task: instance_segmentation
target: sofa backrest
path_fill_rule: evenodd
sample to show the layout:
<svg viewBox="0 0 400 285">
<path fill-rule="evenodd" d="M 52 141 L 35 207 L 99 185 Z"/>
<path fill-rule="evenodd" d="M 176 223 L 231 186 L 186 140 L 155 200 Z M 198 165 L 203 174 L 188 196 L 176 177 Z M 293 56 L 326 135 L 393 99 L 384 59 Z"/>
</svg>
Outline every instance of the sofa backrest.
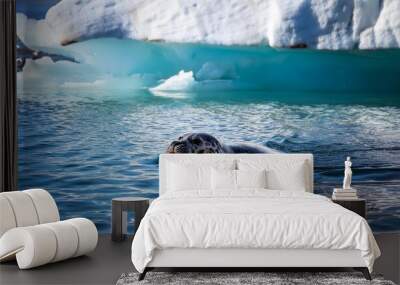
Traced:
<svg viewBox="0 0 400 285">
<path fill-rule="evenodd" d="M 273 167 L 276 165 L 295 165 L 302 164 L 304 167 L 304 171 L 305 191 L 309 192 L 313 192 L 313 154 L 161 154 L 159 161 L 159 194 L 162 195 L 168 190 L 168 180 L 169 178 L 168 171 L 170 164 L 182 164 L 190 168 L 191 165 L 196 166 L 212 166 L 222 163 L 228 166 L 230 161 L 237 167 L 241 165 L 251 165 L 254 161 L 254 165 L 260 164 L 264 164 L 268 167 Z M 275 176 L 274 179 L 286 179 L 285 175 Z M 280 182 L 275 180 L 275 184 Z"/>
<path fill-rule="evenodd" d="M 29 226 L 46 223 L 55 222 L 60 220 L 58 209 L 54 200 L 46 190 L 40 189 L 29 189 L 31 190 L 6 192 L 0 193 L 0 237 L 7 231 L 12 228 L 19 227 Z"/>
</svg>

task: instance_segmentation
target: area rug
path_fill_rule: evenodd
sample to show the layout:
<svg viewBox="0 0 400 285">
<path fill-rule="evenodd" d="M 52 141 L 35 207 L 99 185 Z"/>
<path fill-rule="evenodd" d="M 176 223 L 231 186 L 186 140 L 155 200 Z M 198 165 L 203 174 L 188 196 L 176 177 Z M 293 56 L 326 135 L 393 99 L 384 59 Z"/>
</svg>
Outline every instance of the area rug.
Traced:
<svg viewBox="0 0 400 285">
<path fill-rule="evenodd" d="M 162 284 L 181 285 L 192 284 L 235 285 L 257 284 L 276 285 L 290 285 L 305 284 L 328 285 L 356 285 L 360 284 L 377 285 L 396 285 L 391 281 L 385 280 L 380 276 L 374 276 L 372 281 L 366 280 L 360 272 L 320 272 L 316 273 L 308 272 L 222 272 L 148 272 L 144 280 L 138 282 L 138 273 L 132 273 L 122 274 L 115 285 L 134 285 L 138 284 L 142 285 L 151 284 L 164 285 Z"/>
</svg>

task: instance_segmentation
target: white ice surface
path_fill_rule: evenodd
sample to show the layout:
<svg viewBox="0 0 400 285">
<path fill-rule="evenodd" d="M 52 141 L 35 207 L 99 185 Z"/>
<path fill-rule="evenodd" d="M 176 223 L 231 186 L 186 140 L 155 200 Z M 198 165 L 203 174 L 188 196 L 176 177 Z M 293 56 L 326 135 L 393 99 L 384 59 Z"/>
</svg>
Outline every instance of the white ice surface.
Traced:
<svg viewBox="0 0 400 285">
<path fill-rule="evenodd" d="M 18 15 L 18 34 L 24 43 L 30 46 L 52 46 L 99 37 L 109 36 L 141 40 L 229 45 L 251 45 L 258 44 L 276 47 L 289 47 L 299 45 L 305 45 L 310 48 L 321 49 L 354 49 L 397 48 L 400 44 L 400 0 L 257 0 L 253 1 L 245 0 L 182 0 L 63 0 L 49 10 L 44 20 L 28 20 L 24 15 Z M 24 26 L 29 26 L 29 33 L 25 32 Z"/>
</svg>

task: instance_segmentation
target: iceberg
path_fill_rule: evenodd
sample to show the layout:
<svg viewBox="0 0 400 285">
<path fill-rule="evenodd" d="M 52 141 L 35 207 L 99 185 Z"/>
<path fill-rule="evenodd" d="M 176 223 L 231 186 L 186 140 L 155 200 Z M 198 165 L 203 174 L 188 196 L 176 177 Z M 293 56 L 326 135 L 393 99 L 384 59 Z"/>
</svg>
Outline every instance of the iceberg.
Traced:
<svg viewBox="0 0 400 285">
<path fill-rule="evenodd" d="M 100 37 L 113 37 L 149 41 L 161 41 L 181 43 L 196 43 L 226 45 L 266 45 L 272 47 L 302 47 L 333 50 L 396 48 L 400 47 L 400 0 L 259 0 L 255 1 L 231 0 L 188 0 L 184 1 L 172 0 L 149 0 L 143 1 L 121 0 L 63 0 L 48 10 L 45 19 L 36 21 L 19 16 L 19 21 L 36 28 L 36 33 L 18 33 L 22 40 L 27 44 L 67 45 L 72 43 Z"/>
<path fill-rule="evenodd" d="M 157 96 L 169 97 L 178 98 L 183 98 L 187 96 L 191 92 L 198 92 L 211 90 L 216 91 L 235 89 L 233 84 L 231 80 L 217 79 L 211 79 L 203 80 L 199 81 L 195 79 L 193 71 L 186 72 L 182 69 L 178 74 L 171 76 L 155 87 L 148 89 L 151 93 Z"/>
<path fill-rule="evenodd" d="M 238 45 L 213 45 L 209 44 L 158 42 L 126 38 L 120 33 L 94 34 L 74 44 L 62 46 L 59 39 L 63 37 L 62 26 L 53 24 L 48 19 L 54 8 L 75 1 L 62 1 L 48 11 L 46 19 L 39 20 L 29 19 L 21 13 L 17 18 L 18 35 L 25 48 L 18 50 L 19 56 L 25 59 L 19 82 L 27 88 L 46 86 L 61 88 L 83 88 L 97 90 L 103 89 L 150 90 L 153 94 L 171 97 L 175 93 L 180 93 L 187 97 L 190 93 L 202 93 L 202 97 L 206 91 L 247 90 L 261 90 L 269 92 L 354 92 L 399 93 L 399 59 L 400 49 L 335 51 L 300 49 L 288 49 L 270 48 L 266 43 L 255 46 Z M 394 45 L 394 42 L 382 42 L 380 35 L 384 35 L 385 21 L 381 21 L 382 13 L 397 12 L 392 10 L 396 3 L 386 1 L 381 5 L 373 0 L 366 2 L 361 0 L 356 2 L 362 8 L 354 10 L 347 15 L 352 17 L 352 39 L 361 34 L 368 33 L 359 44 L 363 47 L 377 44 Z M 285 46 L 285 40 L 289 43 L 301 43 L 319 30 L 307 30 L 308 23 L 302 32 L 299 25 L 295 30 L 287 29 L 289 34 L 293 32 L 303 36 L 283 38 L 275 34 L 268 34 L 269 41 Z M 310 2 L 292 1 L 291 8 L 285 15 L 277 13 L 273 15 L 288 19 L 299 17 L 297 23 L 303 21 L 297 3 L 303 2 L 303 10 Z M 94 13 L 103 0 L 91 1 L 85 0 L 76 4 L 92 3 Z M 75 19 L 73 30 L 83 26 L 79 19 Z M 90 31 L 97 33 L 100 29 L 94 21 Z M 331 43 L 328 36 L 320 38 L 321 42 L 327 44 Z M 38 52 L 36 56 L 26 52 L 27 49 Z M 395 29 L 388 33 L 387 39 L 397 31 Z M 78 16 L 85 8 L 81 5 L 82 11 L 76 11 Z M 146 0 L 143 5 L 150 3 L 153 0 Z M 61 27 L 60 33 L 53 32 Z M 331 4 L 335 1 L 324 1 Z M 180 69 L 185 71 L 179 75 Z M 116 5 L 125 2 L 121 0 Z M 126 18 L 120 17 L 120 22 Z"/>
<path fill-rule="evenodd" d="M 186 72 L 182 69 L 178 74 L 173 76 L 169 78 L 159 85 L 153 88 L 150 88 L 150 91 L 172 91 L 170 92 L 179 91 L 184 91 L 191 90 L 196 84 L 195 79 L 194 81 L 193 73 L 192 71 Z"/>
</svg>

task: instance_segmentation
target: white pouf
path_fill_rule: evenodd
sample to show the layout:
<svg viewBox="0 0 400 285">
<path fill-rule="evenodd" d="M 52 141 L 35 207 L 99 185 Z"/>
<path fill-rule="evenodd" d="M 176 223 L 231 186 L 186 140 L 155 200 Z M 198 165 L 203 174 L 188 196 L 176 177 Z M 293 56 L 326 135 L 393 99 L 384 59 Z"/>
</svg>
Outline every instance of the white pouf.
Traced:
<svg viewBox="0 0 400 285">
<path fill-rule="evenodd" d="M 97 229 L 94 224 L 90 220 L 83 218 L 76 218 L 63 221 L 59 221 L 59 215 L 57 207 L 54 200 L 47 191 L 40 189 L 34 189 L 30 190 L 0 193 L 0 212 L 1 216 L 0 229 L 0 261 L 10 260 L 16 258 L 18 265 L 20 269 L 26 269 L 79 256 L 88 253 L 96 248 L 98 237 Z"/>
</svg>

